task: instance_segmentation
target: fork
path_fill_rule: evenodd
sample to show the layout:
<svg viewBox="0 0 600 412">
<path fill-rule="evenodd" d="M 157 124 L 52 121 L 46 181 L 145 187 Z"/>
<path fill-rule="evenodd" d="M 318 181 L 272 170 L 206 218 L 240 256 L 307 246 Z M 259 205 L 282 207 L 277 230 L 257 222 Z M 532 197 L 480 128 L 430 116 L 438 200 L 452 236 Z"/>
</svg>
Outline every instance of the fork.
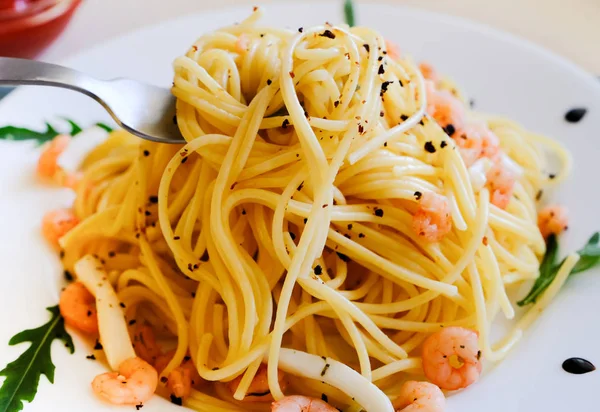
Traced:
<svg viewBox="0 0 600 412">
<path fill-rule="evenodd" d="M 161 143 L 186 143 L 176 124 L 175 99 L 168 89 L 162 88 L 123 78 L 118 78 L 111 80 L 100 80 L 75 70 L 58 65 L 18 58 L 0 57 L 0 86 L 33 85 L 51 86 L 69 89 L 82 93 L 92 98 L 102 105 L 119 126 L 133 134 L 145 139 Z"/>
</svg>

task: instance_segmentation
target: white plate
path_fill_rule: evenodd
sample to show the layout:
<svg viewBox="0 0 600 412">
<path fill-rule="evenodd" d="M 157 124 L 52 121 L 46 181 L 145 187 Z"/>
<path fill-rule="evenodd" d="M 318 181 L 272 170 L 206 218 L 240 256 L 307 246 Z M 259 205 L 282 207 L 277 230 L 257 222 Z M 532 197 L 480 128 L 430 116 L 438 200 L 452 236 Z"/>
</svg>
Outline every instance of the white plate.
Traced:
<svg viewBox="0 0 600 412">
<path fill-rule="evenodd" d="M 383 34 L 398 43 L 403 51 L 431 62 L 442 72 L 452 76 L 475 100 L 477 109 L 504 114 L 532 129 L 555 137 L 568 146 L 575 159 L 574 173 L 556 196 L 570 208 L 572 219 L 563 250 L 578 248 L 594 230 L 600 229 L 599 196 L 597 186 L 600 155 L 600 82 L 570 63 L 523 40 L 462 20 L 399 7 L 360 5 L 357 15 L 361 24 L 378 27 Z M 448 411 L 588 411 L 597 410 L 597 389 L 600 384 L 600 371 L 584 375 L 570 375 L 561 370 L 561 361 L 572 356 L 582 356 L 600 365 L 600 272 L 590 271 L 570 280 L 557 299 L 504 362 L 494 369 L 488 369 L 479 383 L 449 399 Z M 38 226 L 45 211 L 70 204 L 71 198 L 68 192 L 43 187 L 34 181 L 36 153 L 32 145 L 0 142 L 0 263 L 0 368 L 24 351 L 24 346 L 7 348 L 6 343 L 11 336 L 24 329 L 39 325 L 48 318 L 44 308 L 56 304 L 62 280 L 62 272 L 57 258 L 41 239 Z M 126 76 L 165 86 L 171 83 L 171 61 L 185 50 L 200 34 L 243 19 L 251 10 L 244 8 L 190 16 L 132 33 L 75 56 L 63 63 L 101 77 Z M 89 382 L 103 367 L 84 358 L 91 350 L 75 335 L 77 352 L 70 356 L 58 342 L 53 348 L 53 359 L 57 367 L 54 386 L 41 377 L 36 400 L 25 408 L 30 411 L 69 410 L 104 411 L 112 408 L 93 397 Z M 67 116 L 85 125 L 108 117 L 92 100 L 71 92 L 38 88 L 22 88 L 0 102 L 0 125 L 17 124 L 41 127 L 44 120 Z M 342 20 L 339 4 L 280 4 L 269 7 L 265 23 L 294 28 Z M 590 112 L 579 124 L 568 124 L 563 120 L 564 113 L 573 106 L 586 106 Z M 157 397 L 144 406 L 144 412 L 170 409 L 171 405 Z"/>
</svg>

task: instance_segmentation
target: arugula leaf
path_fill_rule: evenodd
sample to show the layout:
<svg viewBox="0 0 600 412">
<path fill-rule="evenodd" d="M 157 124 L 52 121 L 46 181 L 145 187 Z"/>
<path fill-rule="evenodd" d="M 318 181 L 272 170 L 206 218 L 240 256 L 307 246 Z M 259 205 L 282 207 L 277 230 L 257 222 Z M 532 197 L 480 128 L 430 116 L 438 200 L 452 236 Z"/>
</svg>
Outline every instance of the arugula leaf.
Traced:
<svg viewBox="0 0 600 412">
<path fill-rule="evenodd" d="M 46 130 L 41 132 L 35 131 L 30 129 L 11 126 L 0 127 L 0 140 L 13 140 L 17 141 L 32 140 L 36 140 L 39 145 L 51 140 L 60 133 L 54 129 L 52 125 L 46 122 Z"/>
<path fill-rule="evenodd" d="M 113 131 L 113 128 L 101 122 L 99 122 L 94 125 L 103 129 L 109 133 Z"/>
<path fill-rule="evenodd" d="M 62 340 L 71 353 L 74 353 L 74 347 L 71 337 L 66 331 L 64 325 L 64 321 L 57 306 L 46 308 L 52 315 L 49 322 L 37 328 L 23 331 L 10 338 L 9 345 L 14 345 L 26 342 L 31 342 L 30 346 L 14 361 L 10 363 L 0 372 L 0 376 L 6 377 L 0 389 L 0 412 L 17 412 L 23 409 L 23 401 L 32 402 L 37 392 L 40 375 L 45 375 L 50 383 L 54 383 L 54 375 L 55 367 L 51 358 L 51 344 L 56 339 Z"/>
<path fill-rule="evenodd" d="M 345 0 L 344 6 L 344 10 L 345 22 L 351 27 L 355 26 L 355 22 L 354 5 L 352 0 Z"/>
<path fill-rule="evenodd" d="M 529 304 L 534 303 L 539 296 L 548 288 L 556 276 L 560 268 L 564 262 L 564 258 L 560 263 L 556 264 L 556 259 L 558 252 L 558 243 L 555 235 L 548 236 L 546 253 L 540 266 L 540 275 L 527 295 L 522 300 L 517 302 L 520 307 Z M 600 233 L 596 231 L 582 248 L 576 252 L 580 255 L 580 259 L 571 271 L 569 276 L 592 268 L 600 263 L 600 247 L 598 244 L 600 240 Z"/>
</svg>

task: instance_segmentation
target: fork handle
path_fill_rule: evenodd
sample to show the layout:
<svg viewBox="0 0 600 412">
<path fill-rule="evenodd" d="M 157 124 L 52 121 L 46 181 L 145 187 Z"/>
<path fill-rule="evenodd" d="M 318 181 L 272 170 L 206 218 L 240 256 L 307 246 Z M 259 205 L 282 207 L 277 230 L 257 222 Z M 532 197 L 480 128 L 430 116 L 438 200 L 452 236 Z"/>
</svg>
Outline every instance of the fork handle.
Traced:
<svg viewBox="0 0 600 412">
<path fill-rule="evenodd" d="M 0 57 L 0 86 L 35 85 L 51 86 L 65 88 L 79 92 L 91 97 L 98 101 L 101 100 L 96 93 L 100 81 L 78 71 L 54 64 L 25 59 L 6 57 Z"/>
</svg>

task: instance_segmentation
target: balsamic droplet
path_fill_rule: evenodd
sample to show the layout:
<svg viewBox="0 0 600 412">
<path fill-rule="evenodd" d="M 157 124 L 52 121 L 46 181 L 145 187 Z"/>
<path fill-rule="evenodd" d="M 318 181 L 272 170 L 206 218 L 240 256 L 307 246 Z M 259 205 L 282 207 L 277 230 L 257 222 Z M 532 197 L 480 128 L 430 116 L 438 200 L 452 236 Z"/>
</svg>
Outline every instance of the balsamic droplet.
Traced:
<svg viewBox="0 0 600 412">
<path fill-rule="evenodd" d="M 594 371 L 596 368 L 592 363 L 585 359 L 576 357 L 573 357 L 566 360 L 562 363 L 562 367 L 566 372 L 574 374 L 583 374 Z"/>
<path fill-rule="evenodd" d="M 585 115 L 587 113 L 587 109 L 582 107 L 577 107 L 579 108 L 574 108 L 568 111 L 565 115 L 565 120 L 568 122 L 572 123 L 576 123 L 580 121 Z"/>
</svg>

